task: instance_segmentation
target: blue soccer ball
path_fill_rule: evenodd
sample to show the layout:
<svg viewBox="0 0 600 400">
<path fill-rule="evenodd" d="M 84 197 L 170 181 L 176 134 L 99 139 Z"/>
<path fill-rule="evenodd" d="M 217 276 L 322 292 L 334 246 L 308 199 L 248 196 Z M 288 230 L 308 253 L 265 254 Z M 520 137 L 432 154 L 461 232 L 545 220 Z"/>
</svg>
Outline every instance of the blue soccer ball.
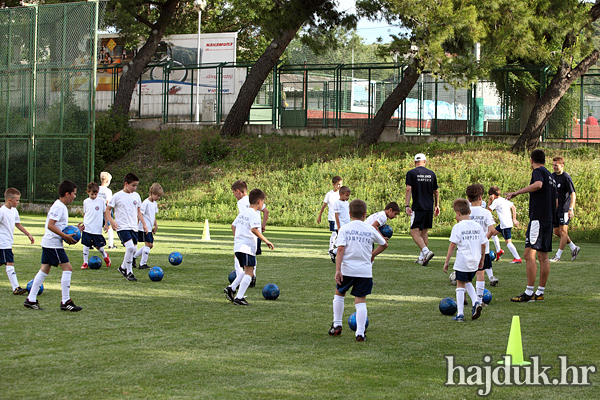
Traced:
<svg viewBox="0 0 600 400">
<path fill-rule="evenodd" d="M 439 308 L 440 312 L 444 315 L 453 316 L 457 311 L 457 305 L 456 301 L 452 298 L 451 297 L 447 297 L 443 299 L 442 299 L 439 304 Z"/>
<path fill-rule="evenodd" d="M 235 270 L 233 270 L 229 273 L 228 278 L 230 284 L 233 283 L 233 282 L 237 276 L 237 274 Z"/>
<path fill-rule="evenodd" d="M 169 260 L 170 264 L 174 265 L 178 265 L 181 264 L 182 260 L 182 254 L 178 252 L 172 252 L 169 256 Z"/>
<path fill-rule="evenodd" d="M 496 261 L 496 255 L 495 251 L 491 250 L 490 249 L 489 254 L 491 261 Z"/>
<path fill-rule="evenodd" d="M 62 232 L 68 235 L 74 234 L 75 235 L 71 237 L 75 240 L 76 244 L 81 238 L 81 232 L 78 227 L 70 225 L 68 226 L 62 230 Z"/>
<path fill-rule="evenodd" d="M 149 275 L 150 280 L 155 281 L 160 281 L 163 279 L 164 275 L 164 271 L 160 267 L 156 266 L 150 269 L 148 273 Z"/>
<path fill-rule="evenodd" d="M 274 300 L 278 298 L 280 294 L 280 290 L 276 284 L 272 283 L 268 283 L 263 287 L 262 291 L 263 297 L 267 300 Z"/>
<path fill-rule="evenodd" d="M 356 316 L 356 311 L 349 316 L 348 321 L 349 328 L 353 331 L 356 331 L 357 329 Z M 367 327 L 368 329 L 369 323 L 369 321 L 368 316 L 366 322 L 365 327 L 365 331 Z"/>
<path fill-rule="evenodd" d="M 383 236 L 389 239 L 390 238 L 393 236 L 393 229 L 388 225 L 386 224 L 379 227 L 379 230 L 382 235 Z"/>
<path fill-rule="evenodd" d="M 484 289 L 483 300 L 484 303 L 489 305 L 492 300 L 492 294 L 488 289 Z"/>
<path fill-rule="evenodd" d="M 101 268 L 102 264 L 102 259 L 98 256 L 93 256 L 89 258 L 88 265 L 90 269 L 92 269 L 96 270 Z"/>
<path fill-rule="evenodd" d="M 26 287 L 26 289 L 29 293 L 31 290 L 31 288 L 33 284 L 33 279 L 30 281 L 29 281 Z M 44 289 L 43 284 L 42 284 L 39 289 L 38 291 L 38 295 L 41 295 L 43 293 Z"/>
</svg>

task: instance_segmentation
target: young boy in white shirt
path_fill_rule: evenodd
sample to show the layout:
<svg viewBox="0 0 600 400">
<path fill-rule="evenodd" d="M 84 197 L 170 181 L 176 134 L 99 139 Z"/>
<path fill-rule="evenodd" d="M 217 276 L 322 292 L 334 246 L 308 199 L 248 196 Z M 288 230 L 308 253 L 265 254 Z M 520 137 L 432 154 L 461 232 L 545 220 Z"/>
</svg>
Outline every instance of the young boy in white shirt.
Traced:
<svg viewBox="0 0 600 400">
<path fill-rule="evenodd" d="M 317 220 L 317 224 L 320 224 L 323 211 L 327 206 L 328 210 L 328 219 L 329 227 L 331 234 L 329 245 L 329 250 L 333 249 L 335 241 L 337 234 L 334 210 L 333 209 L 335 202 L 339 200 L 339 190 L 343 184 L 343 179 L 339 176 L 334 176 L 332 179 L 333 189 L 326 194 L 320 211 Z"/>
<path fill-rule="evenodd" d="M 356 321 L 357 327 L 355 335 L 356 341 L 361 342 L 366 340 L 365 328 L 367 317 L 366 296 L 371 294 L 373 284 L 372 273 L 372 265 L 375 257 L 387 248 L 387 241 L 377 229 L 365 222 L 367 206 L 363 200 L 355 199 L 349 205 L 349 211 L 352 221 L 342 226 L 338 232 L 337 246 L 338 252 L 335 275 L 336 287 L 333 303 L 333 321 L 328 335 L 335 336 L 341 335 L 345 293 L 352 288 L 350 294 L 355 297 Z M 373 244 L 378 242 L 379 246 L 373 249 Z"/>
<path fill-rule="evenodd" d="M 250 305 L 245 299 L 244 295 L 251 282 L 256 262 L 257 237 L 261 239 L 270 249 L 274 249 L 273 244 L 262 234 L 260 216 L 258 211 L 264 207 L 265 193 L 258 189 L 253 189 L 249 195 L 249 200 L 250 206 L 241 212 L 232 224 L 232 229 L 234 236 L 234 254 L 239 263 L 243 268 L 243 272 L 237 275 L 234 281 L 224 289 L 227 299 L 231 301 L 236 305 Z"/>
<path fill-rule="evenodd" d="M 125 255 L 122 263 L 118 270 L 128 281 L 138 281 L 132 271 L 133 256 L 136 251 L 136 247 L 138 239 L 138 222 L 142 222 L 142 228 L 145 233 L 149 232 L 145 221 L 141 212 L 141 199 L 136 190 L 139 184 L 139 179 L 134 173 L 128 173 L 124 179 L 124 188 L 113 196 L 108 205 L 105 211 L 105 218 L 113 227 L 117 232 L 122 244 L 126 247 Z M 115 218 L 112 218 L 111 212 L 114 208 Z"/>
<path fill-rule="evenodd" d="M 104 170 L 100 175 L 101 184 L 98 193 L 98 197 L 104 200 L 107 206 L 112 197 L 112 192 L 109 188 L 112 179 L 112 175 Z M 111 226 L 107 224 L 107 228 L 108 238 L 108 249 L 118 249 L 114 244 L 114 231 Z"/>
<path fill-rule="evenodd" d="M 340 195 L 339 200 L 335 202 L 334 207 L 334 211 L 336 226 L 336 230 L 339 235 L 339 229 L 344 225 L 351 221 L 349 210 L 349 199 L 351 192 L 350 188 L 346 186 L 342 186 L 339 191 Z M 333 248 L 329 252 L 329 254 L 333 263 L 336 263 L 337 249 L 337 244 L 334 242 Z"/>
<path fill-rule="evenodd" d="M 472 319 L 477 319 L 481 315 L 482 305 L 477 298 L 476 292 L 471 282 L 478 270 L 483 268 L 485 252 L 485 244 L 489 241 L 482 226 L 476 222 L 470 219 L 470 206 L 468 200 L 459 198 L 454 201 L 453 206 L 455 213 L 455 218 L 457 222 L 454 226 L 451 232 L 450 243 L 443 269 L 447 274 L 449 265 L 450 259 L 456 248 L 458 250 L 453 268 L 456 272 L 457 287 L 456 291 L 457 299 L 456 301 L 458 310 L 456 315 L 452 320 L 460 322 L 464 322 L 464 309 L 465 291 L 467 292 L 472 302 Z"/>
<path fill-rule="evenodd" d="M 152 235 L 156 233 L 158 227 L 156 219 L 156 215 L 158 212 L 158 207 L 157 202 L 164 193 L 162 186 L 158 183 L 153 183 L 149 191 L 149 197 L 142 202 L 141 211 L 147 227 L 152 227 L 152 231 L 147 233 L 143 231 L 143 226 L 141 222 L 138 223 L 138 241 L 144 243 L 144 246 L 137 250 L 133 257 L 133 267 L 135 267 L 137 258 L 141 256 L 141 261 L 138 269 L 147 269 L 151 268 L 147 264 L 149 253 L 153 246 L 154 239 Z"/>
<path fill-rule="evenodd" d="M 514 264 L 522 262 L 517 250 L 512 241 L 511 232 L 513 225 L 518 227 L 519 223 L 516 218 L 516 208 L 512 202 L 500 196 L 501 192 L 498 186 L 493 186 L 488 190 L 489 198 L 489 210 L 497 212 L 500 223 L 495 228 L 497 232 L 501 233 L 505 240 L 507 247 L 513 256 L 513 260 L 508 263 Z M 505 253 L 500 247 L 500 243 L 497 235 L 492 236 L 496 249 L 496 261 Z"/>
<path fill-rule="evenodd" d="M 20 287 L 14 265 L 14 260 L 12 248 L 14 241 L 14 229 L 15 227 L 27 236 L 32 244 L 34 244 L 34 239 L 28 231 L 22 226 L 17 208 L 20 201 L 20 192 L 15 188 L 10 187 L 4 193 L 5 203 L 0 209 L 0 265 L 6 264 L 6 272 L 14 295 L 20 295 L 27 294 L 27 290 Z"/>
<path fill-rule="evenodd" d="M 388 219 L 394 219 L 400 212 L 399 205 L 395 202 L 391 202 L 386 205 L 384 210 L 379 212 L 374 213 L 367 217 L 365 221 L 367 224 L 372 225 L 375 229 L 379 230 L 380 227 L 386 224 Z"/>
<path fill-rule="evenodd" d="M 106 204 L 104 200 L 98 197 L 99 189 L 99 185 L 94 182 L 90 182 L 87 187 L 88 198 L 83 201 L 83 222 L 84 228 L 81 240 L 83 247 L 83 264 L 81 269 L 88 269 L 88 261 L 90 248 L 95 247 L 100 253 L 105 262 L 107 267 L 111 267 L 111 262 L 110 258 L 104 249 L 106 242 L 102 234 L 104 222 L 104 213 L 106 208 Z"/>
<path fill-rule="evenodd" d="M 45 233 L 41 242 L 42 250 L 41 265 L 40 269 L 34 278 L 28 297 L 23 303 L 26 308 L 42 310 L 37 299 L 37 295 L 40 288 L 51 269 L 51 266 L 60 266 L 63 271 L 61 279 L 61 287 L 62 299 L 60 309 L 64 311 L 77 312 L 83 309 L 82 307 L 76 306 L 70 297 L 70 293 L 71 279 L 73 270 L 63 246 L 63 240 L 71 245 L 77 243 L 73 238 L 75 233 L 68 235 L 62 231 L 68 226 L 68 213 L 67 204 L 71 204 L 76 197 L 77 187 L 75 183 L 69 180 L 65 180 L 59 184 L 59 199 L 55 201 L 48 212 L 45 227 Z M 81 231 L 84 227 L 79 223 L 78 227 Z"/>
</svg>

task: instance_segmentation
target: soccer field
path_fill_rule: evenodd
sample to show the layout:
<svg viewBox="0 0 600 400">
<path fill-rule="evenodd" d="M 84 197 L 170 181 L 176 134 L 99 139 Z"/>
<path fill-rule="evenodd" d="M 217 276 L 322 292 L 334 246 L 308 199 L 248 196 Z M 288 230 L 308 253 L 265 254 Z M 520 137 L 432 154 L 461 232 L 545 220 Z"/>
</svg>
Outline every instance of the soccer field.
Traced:
<svg viewBox="0 0 600 400">
<path fill-rule="evenodd" d="M 139 282 L 128 282 L 115 270 L 123 259 L 124 247 L 109 252 L 114 267 L 81 271 L 81 243 L 66 249 L 74 268 L 70 295 L 83 310 L 79 313 L 60 312 L 60 270 L 54 267 L 44 283 L 45 292 L 37 298 L 44 311 L 23 308 L 24 296 L 12 296 L 7 277 L 0 279 L 1 329 L 0 398 L 57 399 L 433 399 L 477 398 L 477 386 L 447 386 L 446 355 L 454 355 L 456 365 L 484 364 L 484 355 L 492 356 L 492 368 L 506 351 L 512 316 L 520 316 L 524 356 L 540 355 L 541 364 L 553 366 L 548 374 L 551 379 L 560 376 L 558 355 L 568 355 L 570 365 L 597 365 L 600 359 L 598 306 L 600 295 L 597 258 L 600 253 L 599 244 L 577 243 L 583 248 L 577 260 L 552 264 L 544 302 L 517 304 L 508 300 L 525 289 L 525 265 L 509 265 L 507 254 L 493 266 L 500 283 L 491 289 L 494 298 L 478 320 L 457 323 L 437 311 L 442 297 L 455 297 L 455 289 L 441 269 L 448 247 L 448 238 L 430 238 L 430 247 L 436 255 L 426 268 L 412 263 L 419 252 L 409 236 L 393 237 L 387 250 L 375 260 L 373 294 L 367 297 L 370 324 L 366 342 L 357 344 L 345 321 L 342 336 L 330 337 L 335 268 L 327 254 L 328 230 L 269 227 L 265 234 L 276 248 L 258 257 L 257 287 L 247 290 L 248 307 L 233 306 L 222 293 L 233 265 L 233 239 L 229 225 L 210 225 L 211 242 L 201 242 L 203 224 L 161 220 L 148 264 L 161 266 L 166 273 L 162 282 L 150 282 L 146 271 L 134 270 Z M 592 386 L 493 386 L 491 399 L 600 399 L 600 373 L 589 376 Z M 16 230 L 14 252 L 19 283 L 24 287 L 39 269 L 44 216 L 21 215 L 22 224 L 35 236 L 36 245 L 28 245 L 26 237 Z M 260 293 L 263 285 L 275 282 L 282 291 L 277 301 L 265 301 Z M 172 250 L 183 253 L 183 264 L 171 267 L 166 258 Z M 344 322 L 355 309 L 352 296 L 346 296 Z M 516 242 L 517 249 L 523 254 L 523 242 Z"/>
</svg>

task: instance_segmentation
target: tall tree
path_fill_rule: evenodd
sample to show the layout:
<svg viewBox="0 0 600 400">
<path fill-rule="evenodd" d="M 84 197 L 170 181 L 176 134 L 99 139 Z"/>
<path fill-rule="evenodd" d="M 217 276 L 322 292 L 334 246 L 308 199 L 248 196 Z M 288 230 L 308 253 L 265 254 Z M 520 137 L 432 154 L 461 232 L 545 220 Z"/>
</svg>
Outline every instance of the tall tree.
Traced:
<svg viewBox="0 0 600 400">
<path fill-rule="evenodd" d="M 264 52 L 250 70 L 233 106 L 225 121 L 221 131 L 222 136 L 238 136 L 251 109 L 252 104 L 265 80 L 299 30 L 306 24 L 311 27 L 311 34 L 327 37 L 326 33 L 337 25 L 348 27 L 354 27 L 356 19 L 353 15 L 346 15 L 336 9 L 334 0 L 277 0 L 263 9 L 263 19 L 260 25 L 263 30 L 270 33 L 273 39 Z"/>
</svg>

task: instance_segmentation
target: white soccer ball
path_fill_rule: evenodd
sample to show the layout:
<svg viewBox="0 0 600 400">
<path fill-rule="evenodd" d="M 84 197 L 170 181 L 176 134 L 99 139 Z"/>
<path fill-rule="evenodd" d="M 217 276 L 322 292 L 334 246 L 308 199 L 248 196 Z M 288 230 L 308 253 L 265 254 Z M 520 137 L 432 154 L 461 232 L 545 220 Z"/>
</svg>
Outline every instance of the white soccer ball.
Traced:
<svg viewBox="0 0 600 400">
<path fill-rule="evenodd" d="M 454 271 L 450 274 L 449 278 L 450 282 L 452 285 L 457 286 L 456 275 L 456 271 Z"/>
</svg>

